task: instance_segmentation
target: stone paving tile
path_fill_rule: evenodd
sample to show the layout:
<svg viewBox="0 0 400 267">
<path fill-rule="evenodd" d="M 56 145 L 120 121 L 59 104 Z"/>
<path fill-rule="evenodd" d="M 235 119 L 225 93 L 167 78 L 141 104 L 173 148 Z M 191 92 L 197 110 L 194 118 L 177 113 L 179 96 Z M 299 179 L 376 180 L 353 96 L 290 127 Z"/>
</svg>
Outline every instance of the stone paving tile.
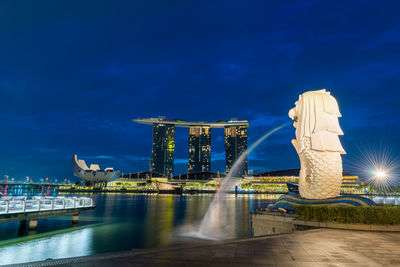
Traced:
<svg viewBox="0 0 400 267">
<path fill-rule="evenodd" d="M 270 258 L 251 258 L 253 259 L 248 259 L 248 262 L 251 264 L 275 264 L 275 263 L 274 259 Z M 245 265 L 246 261 L 242 262 L 237 262 L 240 263 L 244 263 Z"/>
<path fill-rule="evenodd" d="M 278 267 L 319 267 L 321 266 L 317 263 L 303 262 L 295 262 L 291 263 L 279 263 L 275 265 Z"/>
<path fill-rule="evenodd" d="M 322 262 L 326 263 L 333 262 L 328 258 L 318 258 L 318 259 L 307 257 L 294 257 L 294 261 L 297 262 Z"/>
<path fill-rule="evenodd" d="M 299 266 L 312 267 L 317 266 L 321 267 L 348 266 L 400 266 L 400 233 L 370 232 L 330 229 L 318 229 L 297 232 L 290 234 L 244 240 L 230 241 L 219 243 L 204 244 L 196 246 L 134 251 L 127 253 L 117 253 L 87 257 L 87 262 L 81 259 L 73 264 L 65 264 L 79 267 L 96 266 L 96 267 L 111 266 L 184 266 L 192 267 L 201 266 L 211 267 L 216 266 L 228 267 L 233 266 Z M 63 265 L 55 260 L 46 262 L 46 264 Z"/>
<path fill-rule="evenodd" d="M 186 267 L 186 263 L 177 261 L 164 260 L 160 260 L 154 259 L 155 260 L 150 260 L 142 264 L 144 265 L 141 266 L 148 266 L 150 267 L 163 265 L 161 266 L 167 266 Z M 121 265 L 113 265 L 116 266 L 123 266 Z M 127 264 L 126 266 L 128 266 Z"/>
</svg>

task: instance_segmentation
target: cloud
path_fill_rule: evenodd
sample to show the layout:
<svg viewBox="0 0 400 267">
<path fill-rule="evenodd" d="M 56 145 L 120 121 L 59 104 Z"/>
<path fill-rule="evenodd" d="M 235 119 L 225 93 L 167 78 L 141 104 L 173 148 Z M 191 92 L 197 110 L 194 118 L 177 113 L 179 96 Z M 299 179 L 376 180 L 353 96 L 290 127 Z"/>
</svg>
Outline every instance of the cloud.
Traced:
<svg viewBox="0 0 400 267">
<path fill-rule="evenodd" d="M 130 155 L 127 155 L 123 156 L 123 158 L 133 161 L 150 161 L 150 157 L 148 156 L 131 155 Z"/>
<path fill-rule="evenodd" d="M 114 159 L 112 160 L 116 159 L 116 157 L 108 155 L 96 155 L 94 156 L 78 156 L 81 158 L 86 159 L 84 158 L 91 159 Z"/>
<path fill-rule="evenodd" d="M 255 114 L 249 113 L 253 116 L 252 117 L 250 121 L 250 127 L 254 128 L 256 127 L 260 127 L 279 126 L 279 125 L 284 123 L 290 121 L 290 118 L 287 116 L 278 116 L 266 113 L 261 113 Z"/>
<path fill-rule="evenodd" d="M 42 152 L 46 152 L 51 153 L 63 151 L 63 149 L 57 148 L 51 148 L 41 147 L 37 147 L 32 149 Z"/>
<path fill-rule="evenodd" d="M 357 105 L 350 107 L 346 107 L 345 110 L 344 117 L 340 119 L 340 123 L 345 127 L 350 128 L 359 128 L 376 127 L 383 126 L 387 127 L 390 125 L 398 126 L 398 116 L 395 115 L 391 109 L 385 109 L 375 106 L 366 105 L 364 106 L 358 106 Z"/>
</svg>

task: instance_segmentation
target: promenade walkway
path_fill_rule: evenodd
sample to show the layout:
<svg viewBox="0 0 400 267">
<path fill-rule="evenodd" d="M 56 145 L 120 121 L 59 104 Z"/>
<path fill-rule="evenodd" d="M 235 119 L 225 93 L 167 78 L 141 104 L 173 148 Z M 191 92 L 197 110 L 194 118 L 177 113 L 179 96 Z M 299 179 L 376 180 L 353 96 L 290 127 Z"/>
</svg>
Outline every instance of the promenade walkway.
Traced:
<svg viewBox="0 0 400 267">
<path fill-rule="evenodd" d="M 72 222 L 77 224 L 79 217 L 79 213 L 88 210 L 96 208 L 92 199 L 87 197 L 30 197 L 22 196 L 18 197 L 0 197 L 0 223 L 4 223 L 16 221 L 20 221 L 23 227 L 29 219 L 29 229 L 36 229 L 38 219 L 59 216 L 73 215 Z"/>
<path fill-rule="evenodd" d="M 95 266 L 186 266 L 190 267 L 203 266 L 219 266 L 303 266 L 307 267 L 320 266 L 332 267 L 337 266 L 400 266 L 400 233 L 355 231 L 330 229 L 317 229 L 296 232 L 288 234 L 239 240 L 211 243 L 206 245 L 140 250 L 106 254 L 83 257 L 37 262 L 25 266 L 76 266 L 80 267 Z"/>
</svg>

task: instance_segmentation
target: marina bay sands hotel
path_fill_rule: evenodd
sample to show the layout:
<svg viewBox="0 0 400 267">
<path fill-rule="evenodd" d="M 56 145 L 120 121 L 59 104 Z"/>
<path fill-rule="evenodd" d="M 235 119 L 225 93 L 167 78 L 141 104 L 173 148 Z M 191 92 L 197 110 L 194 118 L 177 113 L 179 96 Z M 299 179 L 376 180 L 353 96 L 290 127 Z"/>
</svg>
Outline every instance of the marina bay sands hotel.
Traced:
<svg viewBox="0 0 400 267">
<path fill-rule="evenodd" d="M 247 150 L 247 129 L 249 125 L 249 121 L 240 121 L 233 119 L 229 121 L 207 122 L 188 122 L 180 120 L 169 120 L 162 117 L 157 118 L 139 119 L 132 120 L 138 123 L 153 125 L 153 137 L 151 161 L 150 171 L 158 173 L 168 177 L 173 175 L 175 140 L 175 127 L 184 127 L 189 128 L 189 150 L 188 173 L 209 172 L 211 165 L 211 128 L 224 128 L 225 138 L 225 146 L 226 172 L 228 173 L 235 161 L 239 158 L 241 154 Z M 241 176 L 247 173 L 248 167 L 247 156 L 237 171 L 237 175 Z"/>
</svg>

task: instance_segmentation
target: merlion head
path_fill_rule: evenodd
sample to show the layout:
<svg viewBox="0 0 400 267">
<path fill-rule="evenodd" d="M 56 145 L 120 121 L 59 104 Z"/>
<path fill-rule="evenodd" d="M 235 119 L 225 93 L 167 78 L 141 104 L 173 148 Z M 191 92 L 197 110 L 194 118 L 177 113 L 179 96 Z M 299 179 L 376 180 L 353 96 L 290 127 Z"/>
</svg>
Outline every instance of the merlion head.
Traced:
<svg viewBox="0 0 400 267">
<path fill-rule="evenodd" d="M 339 125 L 338 119 L 341 115 L 339 109 L 336 99 L 329 92 L 324 89 L 320 90 L 306 92 L 299 96 L 299 100 L 295 102 L 295 107 L 289 111 L 289 116 L 294 122 L 294 126 L 296 129 L 296 144 L 295 146 L 299 154 L 304 150 L 304 139 L 308 137 L 311 142 L 311 149 L 318 151 L 338 152 L 341 154 L 346 154 L 337 135 L 344 135 Z"/>
</svg>

